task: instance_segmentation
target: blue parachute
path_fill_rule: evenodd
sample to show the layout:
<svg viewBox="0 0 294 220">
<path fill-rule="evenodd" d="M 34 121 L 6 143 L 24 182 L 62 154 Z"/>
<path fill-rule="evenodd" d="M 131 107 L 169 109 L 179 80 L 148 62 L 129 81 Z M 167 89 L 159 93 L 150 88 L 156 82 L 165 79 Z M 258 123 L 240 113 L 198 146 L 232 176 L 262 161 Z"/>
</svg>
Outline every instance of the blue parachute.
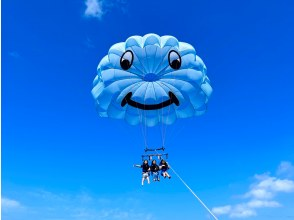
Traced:
<svg viewBox="0 0 294 220">
<path fill-rule="evenodd" d="M 206 67 L 200 57 L 196 55 L 195 49 L 189 43 L 179 42 L 174 36 L 159 36 L 155 34 L 148 34 L 142 37 L 138 36 L 129 37 L 125 42 L 114 44 L 110 49 L 108 53 L 100 62 L 97 68 L 97 75 L 94 80 L 93 85 L 92 94 L 96 102 L 97 110 L 101 117 L 108 117 L 118 119 L 123 119 L 132 125 L 142 123 L 150 127 L 157 125 L 158 123 L 171 124 L 175 122 L 177 118 L 184 118 L 201 115 L 206 112 L 208 99 L 211 95 L 212 91 L 209 80 L 206 74 Z"/>
</svg>

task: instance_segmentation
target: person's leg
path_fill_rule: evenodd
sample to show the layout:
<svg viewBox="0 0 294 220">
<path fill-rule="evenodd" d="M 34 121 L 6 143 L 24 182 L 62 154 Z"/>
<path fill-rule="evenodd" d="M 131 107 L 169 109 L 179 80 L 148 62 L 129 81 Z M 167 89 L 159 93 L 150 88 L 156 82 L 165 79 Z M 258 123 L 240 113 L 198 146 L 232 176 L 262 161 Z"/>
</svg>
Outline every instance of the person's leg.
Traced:
<svg viewBox="0 0 294 220">
<path fill-rule="evenodd" d="M 167 176 L 167 172 L 165 170 L 163 173 L 164 178 L 168 177 Z"/>
<path fill-rule="evenodd" d="M 146 174 L 144 172 L 142 175 L 142 187 L 144 184 L 144 182 L 146 178 Z"/>
<path fill-rule="evenodd" d="M 148 175 L 147 178 L 146 177 L 148 184 L 150 184 L 150 180 Z"/>
<path fill-rule="evenodd" d="M 156 181 L 159 181 L 159 175 L 157 171 L 155 177 Z"/>
</svg>

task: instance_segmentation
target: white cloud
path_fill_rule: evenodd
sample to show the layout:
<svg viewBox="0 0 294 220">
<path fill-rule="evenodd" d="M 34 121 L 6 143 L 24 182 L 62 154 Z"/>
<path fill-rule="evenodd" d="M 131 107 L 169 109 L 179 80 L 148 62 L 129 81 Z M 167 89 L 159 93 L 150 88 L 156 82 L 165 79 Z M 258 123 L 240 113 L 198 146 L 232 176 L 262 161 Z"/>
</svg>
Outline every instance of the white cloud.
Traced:
<svg viewBox="0 0 294 220">
<path fill-rule="evenodd" d="M 104 13 L 102 6 L 102 1 L 100 0 L 86 0 L 85 5 L 86 3 L 86 6 L 85 15 L 89 17 L 101 18 Z"/>
<path fill-rule="evenodd" d="M 262 181 L 256 186 L 257 188 L 266 190 L 269 192 L 293 192 L 294 190 L 294 181 L 286 179 L 279 179 L 275 177 L 268 177 L 268 178 Z"/>
<path fill-rule="evenodd" d="M 212 210 L 212 212 L 216 214 L 217 215 L 221 215 L 228 214 L 230 213 L 232 209 L 231 205 L 225 205 L 227 206 L 214 207 Z"/>
<path fill-rule="evenodd" d="M 244 195 L 245 198 L 262 199 L 270 199 L 276 196 L 276 194 L 282 192 L 287 193 L 294 192 L 294 182 L 293 180 L 285 179 L 280 179 L 276 177 L 272 177 L 267 174 L 262 174 L 264 175 L 255 175 L 255 180 L 256 178 L 257 182 L 251 185 L 251 189 Z"/>
<path fill-rule="evenodd" d="M 245 198 L 249 198 L 264 199 L 271 199 L 273 197 L 273 193 L 265 189 L 254 188 L 252 189 L 244 195 Z"/>
<path fill-rule="evenodd" d="M 224 206 L 216 207 L 213 208 L 212 211 L 214 214 L 219 216 L 222 215 L 227 215 L 231 218 L 245 218 L 253 216 L 257 215 L 256 214 L 256 212 L 254 208 L 249 206 L 247 203 L 243 203 L 245 204 L 238 204 L 233 206 L 229 205 Z"/>
<path fill-rule="evenodd" d="M 249 202 L 237 204 L 232 206 L 233 205 L 229 205 L 218 207 L 213 207 L 212 212 L 219 216 L 222 215 L 227 215 L 231 218 L 246 218 L 254 216 L 258 215 L 257 214 L 256 209 L 261 208 L 276 208 L 281 206 L 281 204 L 275 201 L 271 200 L 261 200 L 253 199 L 255 200 L 250 200 Z"/>
<path fill-rule="evenodd" d="M 255 181 L 250 187 L 248 191 L 241 198 L 244 200 L 249 200 L 244 202 L 233 205 L 229 205 L 216 207 L 211 210 L 217 215 L 227 215 L 232 218 L 245 218 L 257 215 L 257 209 L 264 208 L 277 208 L 282 206 L 279 202 L 275 201 L 276 196 L 281 193 L 289 193 L 294 192 L 294 181 L 290 179 L 284 179 L 272 176 L 268 173 L 260 175 L 254 175 Z M 279 167 L 277 173 L 288 173 L 292 166 L 290 162 L 282 162 Z"/>
<path fill-rule="evenodd" d="M 250 208 L 247 204 L 239 204 L 235 206 L 232 210 L 229 215 L 229 217 L 234 218 L 245 218 L 253 216 L 256 216 L 256 212 L 255 210 Z"/>
<path fill-rule="evenodd" d="M 253 208 L 268 208 L 272 207 L 270 208 L 280 207 L 281 205 L 281 204 L 275 201 L 271 201 L 261 200 L 254 199 L 254 200 L 249 201 L 247 204 L 248 207 Z"/>
<path fill-rule="evenodd" d="M 6 198 L 1 198 L 2 209 L 5 210 L 5 209 L 20 208 L 21 206 L 20 202 L 18 202 L 18 201 Z"/>
<path fill-rule="evenodd" d="M 127 11 L 127 6 L 126 8 L 127 2 L 124 0 L 114 0 L 110 1 L 106 0 L 85 0 L 86 10 L 85 8 L 84 15 L 87 17 L 91 17 L 101 19 L 102 17 L 103 16 L 111 11 L 111 10 L 116 9 L 124 13 L 128 12 Z"/>
</svg>

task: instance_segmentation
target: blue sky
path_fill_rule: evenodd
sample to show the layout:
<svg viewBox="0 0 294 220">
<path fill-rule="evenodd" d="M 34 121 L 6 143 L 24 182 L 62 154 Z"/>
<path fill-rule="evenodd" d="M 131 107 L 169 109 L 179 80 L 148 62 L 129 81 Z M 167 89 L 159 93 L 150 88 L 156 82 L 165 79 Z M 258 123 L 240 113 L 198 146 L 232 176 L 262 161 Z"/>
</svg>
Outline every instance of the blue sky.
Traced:
<svg viewBox="0 0 294 220">
<path fill-rule="evenodd" d="M 189 185 L 220 219 L 270 219 L 277 220 L 294 218 L 293 206 L 294 202 L 294 89 L 293 85 L 294 9 L 292 1 L 219 1 L 215 2 L 199 1 L 135 1 L 119 0 L 65 1 L 7 0 L 2 2 L 2 178 L 2 220 L 36 219 L 41 220 L 142 219 L 146 220 L 167 219 L 211 219 L 205 210 L 174 175 L 172 179 L 140 187 L 140 170 L 132 167 L 133 163 L 139 163 L 144 146 L 143 137 L 139 126 L 132 127 L 121 121 L 99 118 L 95 110 L 94 101 L 90 92 L 98 63 L 114 43 L 125 41 L 129 36 L 153 33 L 160 35 L 172 35 L 182 41 L 192 44 L 207 66 L 214 93 L 209 103 L 209 110 L 204 116 L 180 121 L 167 128 L 166 147 L 170 156 L 168 161 Z M 159 130 L 148 128 L 148 140 L 150 145 L 161 145 Z"/>
</svg>

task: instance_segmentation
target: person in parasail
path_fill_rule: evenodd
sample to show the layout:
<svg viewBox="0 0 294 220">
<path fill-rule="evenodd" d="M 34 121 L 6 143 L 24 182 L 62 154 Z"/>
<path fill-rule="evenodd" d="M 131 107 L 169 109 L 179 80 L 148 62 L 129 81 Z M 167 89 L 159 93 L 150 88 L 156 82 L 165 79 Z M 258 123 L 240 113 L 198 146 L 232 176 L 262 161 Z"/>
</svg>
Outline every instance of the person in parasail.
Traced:
<svg viewBox="0 0 294 220">
<path fill-rule="evenodd" d="M 142 186 L 144 185 L 144 181 L 147 180 L 148 184 L 150 184 L 149 174 L 150 170 L 150 167 L 148 163 L 148 160 L 144 160 L 142 165 L 134 165 L 134 167 L 142 168 Z"/>
<path fill-rule="evenodd" d="M 161 174 L 164 178 L 168 177 L 170 179 L 171 177 L 167 171 L 169 168 L 169 166 L 167 162 L 163 159 L 162 159 L 159 165 L 160 171 L 161 169 Z"/>
<path fill-rule="evenodd" d="M 153 177 L 153 181 L 160 181 L 159 174 L 159 167 L 156 162 L 156 160 L 153 160 L 151 165 L 150 168 L 151 173 Z"/>
</svg>

